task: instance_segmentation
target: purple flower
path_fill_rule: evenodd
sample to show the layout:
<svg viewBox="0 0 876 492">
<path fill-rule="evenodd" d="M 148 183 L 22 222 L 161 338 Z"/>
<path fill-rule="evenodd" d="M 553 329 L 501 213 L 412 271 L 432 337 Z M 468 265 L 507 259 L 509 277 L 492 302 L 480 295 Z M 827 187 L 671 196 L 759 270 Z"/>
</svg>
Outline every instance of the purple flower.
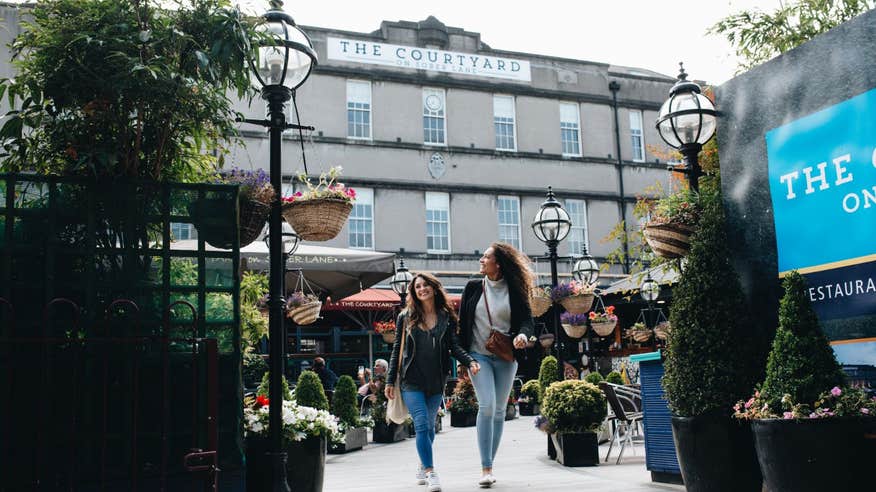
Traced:
<svg viewBox="0 0 876 492">
<path fill-rule="evenodd" d="M 869 415 L 870 411 L 868 408 L 862 408 L 860 410 L 862 414 Z"/>
<path fill-rule="evenodd" d="M 842 393 L 841 389 L 839 387 L 835 387 L 830 390 L 831 394 L 836 397 L 840 396 Z"/>
<path fill-rule="evenodd" d="M 786 411 L 785 413 L 784 411 L 783 418 L 786 419 L 792 419 L 793 417 L 793 413 L 788 411 Z"/>
<path fill-rule="evenodd" d="M 561 323 L 578 326 L 585 325 L 587 322 L 588 316 L 584 314 L 574 314 L 567 312 L 561 313 Z"/>
</svg>

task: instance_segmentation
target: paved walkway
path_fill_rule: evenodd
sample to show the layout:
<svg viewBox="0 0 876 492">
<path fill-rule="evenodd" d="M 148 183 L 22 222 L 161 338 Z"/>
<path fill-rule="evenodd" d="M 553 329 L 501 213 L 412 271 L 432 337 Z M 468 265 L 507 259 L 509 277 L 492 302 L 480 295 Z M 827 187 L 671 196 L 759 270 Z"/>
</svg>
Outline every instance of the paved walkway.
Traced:
<svg viewBox="0 0 876 492">
<path fill-rule="evenodd" d="M 662 491 L 684 491 L 682 486 L 652 483 L 644 464 L 644 446 L 637 442 L 635 457 L 628 447 L 620 465 L 614 465 L 617 454 L 617 446 L 612 452 L 613 459 L 596 467 L 566 468 L 546 456 L 546 435 L 535 429 L 532 424 L 533 417 L 521 417 L 506 423 L 504 435 L 495 464 L 494 475 L 498 478 L 493 490 L 504 491 L 532 490 L 543 491 L 574 490 L 617 492 Z M 324 491 L 329 492 L 394 491 L 425 491 L 425 487 L 416 485 L 414 478 L 417 462 L 414 440 L 409 439 L 393 444 L 370 444 L 363 450 L 343 455 L 327 455 Z M 438 434 L 435 443 L 435 464 L 442 483 L 443 491 L 475 491 L 480 474 L 479 459 L 474 428 L 457 428 L 449 427 L 449 416 L 444 418 L 444 430 Z M 600 457 L 606 456 L 607 444 L 600 447 Z"/>
</svg>

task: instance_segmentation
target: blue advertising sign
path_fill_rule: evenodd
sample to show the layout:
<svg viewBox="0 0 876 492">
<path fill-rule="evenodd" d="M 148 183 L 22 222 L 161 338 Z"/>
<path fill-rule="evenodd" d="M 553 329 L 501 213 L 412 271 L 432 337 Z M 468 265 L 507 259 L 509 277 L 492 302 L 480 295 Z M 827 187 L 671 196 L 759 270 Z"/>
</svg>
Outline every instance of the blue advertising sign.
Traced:
<svg viewBox="0 0 876 492">
<path fill-rule="evenodd" d="M 769 131 L 766 136 L 770 190 L 774 214 L 779 270 L 780 275 L 796 269 L 808 277 L 810 297 L 822 320 L 876 313 L 876 216 L 876 88 L 838 104 Z"/>
</svg>

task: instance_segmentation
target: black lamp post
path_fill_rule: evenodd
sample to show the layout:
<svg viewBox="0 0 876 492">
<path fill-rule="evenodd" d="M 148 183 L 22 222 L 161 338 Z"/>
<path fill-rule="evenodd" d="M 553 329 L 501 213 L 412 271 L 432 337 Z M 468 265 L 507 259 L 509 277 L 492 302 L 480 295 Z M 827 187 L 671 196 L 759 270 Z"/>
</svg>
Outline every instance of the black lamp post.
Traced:
<svg viewBox="0 0 876 492">
<path fill-rule="evenodd" d="M 571 221 L 568 214 L 563 208 L 561 204 L 556 200 L 551 187 L 549 185 L 546 199 L 533 219 L 531 226 L 536 237 L 548 247 L 548 257 L 551 267 L 551 281 L 553 286 L 558 285 L 557 263 L 559 258 L 557 254 L 557 247 L 567 236 L 571 228 Z M 560 317 L 559 309 L 555 305 L 551 307 L 553 313 L 552 317 L 560 380 L 564 379 L 564 367 L 561 344 L 559 335 Z"/>
<path fill-rule="evenodd" d="M 403 259 L 400 259 L 399 266 L 396 268 L 396 272 L 390 282 L 391 287 L 400 296 L 400 309 L 404 309 L 406 303 L 406 299 L 408 287 L 413 277 L 413 276 L 405 265 Z"/>
<path fill-rule="evenodd" d="M 293 19 L 281 9 L 282 1 L 272 0 L 270 10 L 264 14 L 260 30 L 263 36 L 259 38 L 257 59 L 251 61 L 253 75 L 261 87 L 261 97 L 267 101 L 267 120 L 246 119 L 245 122 L 267 127 L 270 135 L 270 180 L 275 192 L 268 223 L 269 231 L 268 248 L 270 260 L 269 279 L 270 386 L 269 395 L 269 455 L 272 461 L 272 491 L 289 491 L 286 481 L 286 454 L 282 445 L 282 381 L 284 370 L 286 337 L 283 320 L 285 307 L 283 285 L 286 252 L 283 244 L 281 206 L 282 182 L 281 155 L 281 136 L 284 129 L 314 129 L 309 127 L 287 124 L 285 117 L 285 105 L 292 97 L 295 90 L 305 82 L 318 58 L 307 35 L 297 27 Z"/>
<path fill-rule="evenodd" d="M 670 167 L 670 170 L 687 174 L 691 191 L 698 191 L 698 180 L 702 173 L 698 160 L 698 154 L 704 145 L 714 134 L 717 122 L 717 113 L 711 101 L 701 93 L 699 84 L 686 80 L 687 76 L 681 63 L 677 82 L 670 91 L 670 95 L 661 108 L 656 125 L 662 139 L 671 147 L 681 152 L 684 157 L 685 166 L 677 167 Z"/>
</svg>

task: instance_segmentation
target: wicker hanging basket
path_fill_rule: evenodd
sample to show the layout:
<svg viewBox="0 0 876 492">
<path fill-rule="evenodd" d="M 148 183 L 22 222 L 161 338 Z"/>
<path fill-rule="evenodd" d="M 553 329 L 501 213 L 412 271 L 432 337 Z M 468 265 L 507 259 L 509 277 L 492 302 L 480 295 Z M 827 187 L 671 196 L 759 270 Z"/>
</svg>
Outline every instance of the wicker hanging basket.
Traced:
<svg viewBox="0 0 876 492">
<path fill-rule="evenodd" d="M 287 316 L 299 325 L 309 325 L 316 321 L 319 315 L 322 303 L 318 300 L 313 302 L 307 303 L 291 309 L 288 311 Z"/>
<path fill-rule="evenodd" d="M 576 339 L 582 338 L 585 334 L 587 330 L 587 325 L 575 325 L 564 323 L 563 322 L 562 326 L 567 336 L 571 338 Z"/>
<path fill-rule="evenodd" d="M 651 339 L 652 333 L 653 333 L 651 329 L 631 329 L 633 328 L 627 330 L 627 337 L 639 343 L 644 343 Z"/>
<path fill-rule="evenodd" d="M 670 259 L 678 258 L 686 256 L 690 249 L 691 235 L 695 232 L 695 228 L 691 226 L 683 224 L 668 222 L 670 223 L 656 223 L 646 224 L 643 230 L 644 237 L 654 253 L 662 257 Z"/>
<path fill-rule="evenodd" d="M 610 336 L 614 331 L 618 321 L 606 321 L 604 322 L 591 322 L 591 326 L 593 330 L 598 336 L 603 337 Z"/>
<path fill-rule="evenodd" d="M 543 348 L 550 348 L 553 344 L 556 337 L 552 334 L 547 334 L 547 333 L 539 336 L 538 338 L 540 343 Z"/>
<path fill-rule="evenodd" d="M 345 224 L 353 206 L 352 201 L 330 198 L 316 198 L 318 199 L 299 200 L 289 203 L 284 203 L 282 211 L 283 217 L 301 238 L 308 241 L 327 241 L 336 237 Z"/>
<path fill-rule="evenodd" d="M 588 293 L 584 294 L 579 294 L 563 298 L 559 301 L 566 310 L 568 312 L 574 314 L 584 314 L 588 312 L 592 306 L 595 297 L 593 293 Z"/>
<path fill-rule="evenodd" d="M 530 300 L 530 304 L 533 317 L 538 317 L 544 315 L 550 308 L 552 304 L 551 298 L 548 296 L 533 296 Z"/>
<path fill-rule="evenodd" d="M 671 326 L 668 321 L 664 321 L 657 324 L 654 329 L 654 333 L 657 339 L 663 340 L 667 340 L 670 332 L 671 332 Z"/>
<path fill-rule="evenodd" d="M 394 344 L 396 337 L 396 332 L 394 331 L 390 331 L 386 332 L 380 333 L 385 343 L 390 344 Z"/>
<path fill-rule="evenodd" d="M 241 199 L 239 205 L 239 227 L 240 231 L 239 240 L 239 246 L 242 248 L 250 244 L 256 240 L 261 233 L 270 212 L 270 205 L 255 200 L 245 199 Z"/>
</svg>

